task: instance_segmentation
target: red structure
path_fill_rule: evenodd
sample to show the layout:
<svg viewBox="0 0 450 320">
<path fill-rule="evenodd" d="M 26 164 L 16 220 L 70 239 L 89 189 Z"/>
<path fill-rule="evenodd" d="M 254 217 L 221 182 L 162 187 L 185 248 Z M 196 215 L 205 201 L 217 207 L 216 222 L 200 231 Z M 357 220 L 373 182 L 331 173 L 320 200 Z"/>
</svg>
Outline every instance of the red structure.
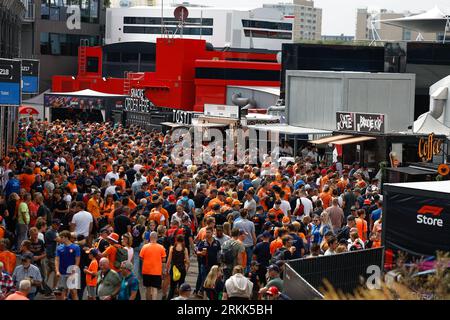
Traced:
<svg viewBox="0 0 450 320">
<path fill-rule="evenodd" d="M 277 63 L 276 54 L 260 53 L 251 50 L 247 51 L 226 51 L 208 50 L 205 40 L 160 38 L 156 42 L 156 65 L 155 72 L 129 73 L 123 78 L 105 78 L 102 74 L 102 47 L 79 47 L 78 72 L 77 77 L 67 76 L 54 76 L 52 83 L 52 92 L 68 92 L 88 89 L 111 94 L 129 94 L 132 88 L 145 89 L 145 95 L 155 106 L 173 109 L 202 112 L 205 103 L 220 104 L 226 104 L 226 85 L 256 86 L 280 86 L 280 75 L 281 65 Z"/>
</svg>

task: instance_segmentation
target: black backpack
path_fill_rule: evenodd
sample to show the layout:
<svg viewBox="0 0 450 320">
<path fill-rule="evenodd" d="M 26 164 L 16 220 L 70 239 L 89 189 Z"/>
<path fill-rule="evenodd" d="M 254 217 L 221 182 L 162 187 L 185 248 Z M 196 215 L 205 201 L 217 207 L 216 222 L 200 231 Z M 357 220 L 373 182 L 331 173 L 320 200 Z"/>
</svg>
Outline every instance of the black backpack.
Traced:
<svg viewBox="0 0 450 320">
<path fill-rule="evenodd" d="M 235 260 L 235 253 L 233 249 L 234 249 L 235 245 L 236 242 L 232 241 L 226 241 L 222 247 L 220 255 L 220 259 L 223 264 L 228 265 L 233 265 Z"/>
</svg>

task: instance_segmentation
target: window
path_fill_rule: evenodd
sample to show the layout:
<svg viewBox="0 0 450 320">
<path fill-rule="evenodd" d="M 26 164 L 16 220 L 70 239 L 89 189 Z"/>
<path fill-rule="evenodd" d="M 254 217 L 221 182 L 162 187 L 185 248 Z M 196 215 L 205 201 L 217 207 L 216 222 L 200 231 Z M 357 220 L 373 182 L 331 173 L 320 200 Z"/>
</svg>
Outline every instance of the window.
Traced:
<svg viewBox="0 0 450 320">
<path fill-rule="evenodd" d="M 161 25 L 161 17 L 124 17 L 122 23 L 127 24 L 151 25 Z M 195 24 L 205 26 L 213 26 L 213 20 L 215 19 L 209 18 L 187 18 L 185 22 L 187 27 L 190 24 Z M 180 22 L 172 17 L 163 18 L 164 25 L 178 25 Z"/>
<path fill-rule="evenodd" d="M 67 17 L 67 7 L 72 5 L 76 5 L 80 7 L 81 17 L 81 22 L 88 23 L 99 23 L 99 10 L 100 0 L 43 0 L 41 3 L 41 19 L 45 20 L 62 21 L 66 21 Z"/>
<path fill-rule="evenodd" d="M 121 60 L 120 52 L 108 52 L 107 54 L 106 52 L 105 60 L 109 62 L 120 62 Z"/>
<path fill-rule="evenodd" d="M 290 23 L 270 22 L 266 21 L 246 20 L 243 19 L 242 22 L 244 28 L 256 28 L 265 29 L 286 30 L 292 30 L 292 24 Z"/>
<path fill-rule="evenodd" d="M 78 56 L 78 48 L 80 44 L 80 39 L 88 39 L 90 45 L 98 45 L 98 37 L 94 36 L 80 35 L 65 34 L 51 33 L 41 33 L 40 40 L 41 54 L 46 55 L 53 55 L 74 56 Z"/>
<path fill-rule="evenodd" d="M 133 26 L 124 26 L 123 33 L 134 34 L 161 34 L 161 27 L 155 27 Z M 182 29 L 184 35 L 200 35 L 209 36 L 213 35 L 213 28 L 194 28 L 186 27 Z M 165 27 L 166 30 L 170 32 L 179 34 L 181 30 L 174 27 Z"/>
<path fill-rule="evenodd" d="M 287 32 L 266 31 L 258 30 L 252 30 L 244 29 L 244 32 L 246 37 L 259 38 L 280 39 L 287 39 L 291 40 L 292 38 L 292 34 Z"/>
<path fill-rule="evenodd" d="M 97 73 L 99 69 L 99 61 L 98 57 L 89 57 L 87 58 L 86 71 L 89 72 Z"/>
<path fill-rule="evenodd" d="M 123 54 L 122 52 L 122 57 L 121 61 L 125 63 L 137 63 L 139 59 L 139 57 L 138 53 L 128 53 L 124 52 Z"/>
</svg>

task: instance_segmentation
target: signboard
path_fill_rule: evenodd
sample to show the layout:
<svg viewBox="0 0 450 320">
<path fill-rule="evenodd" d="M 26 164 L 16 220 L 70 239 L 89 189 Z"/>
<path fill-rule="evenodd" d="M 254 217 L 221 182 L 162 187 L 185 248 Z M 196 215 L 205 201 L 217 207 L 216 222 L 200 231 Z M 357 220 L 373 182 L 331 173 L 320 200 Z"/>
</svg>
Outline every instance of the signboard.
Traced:
<svg viewBox="0 0 450 320">
<path fill-rule="evenodd" d="M 204 115 L 207 116 L 226 118 L 232 119 L 239 120 L 239 106 L 225 105 L 209 104 L 205 104 L 204 107 Z"/>
<path fill-rule="evenodd" d="M 424 159 L 426 161 L 431 161 L 433 158 L 433 156 L 441 154 L 442 151 L 443 141 L 442 139 L 437 139 L 434 137 L 434 133 L 431 133 L 426 139 L 424 138 L 420 138 L 419 143 L 418 150 L 418 154 L 420 159 Z"/>
<path fill-rule="evenodd" d="M 199 113 L 197 113 L 180 110 L 173 110 L 173 117 L 172 122 L 180 124 L 185 124 L 189 125 L 192 124 L 192 119 L 199 118 L 197 117 L 201 114 Z"/>
<path fill-rule="evenodd" d="M 132 88 L 130 93 L 130 97 L 125 98 L 125 102 L 124 111 L 129 111 L 141 113 L 148 113 L 152 108 L 153 110 L 155 106 L 145 95 L 145 89 L 142 89 Z"/>
<path fill-rule="evenodd" d="M 28 94 L 35 94 L 39 93 L 39 60 L 22 59 L 22 65 L 21 69 L 22 75 L 22 92 Z"/>
<path fill-rule="evenodd" d="M 0 59 L 0 106 L 20 106 L 21 102 L 21 60 Z"/>
<path fill-rule="evenodd" d="M 105 110 L 105 99 L 100 98 L 73 96 L 54 95 L 50 95 L 44 94 L 44 106 L 52 108 L 68 108 L 77 109 L 100 110 Z"/>
<path fill-rule="evenodd" d="M 448 253 L 450 246 L 450 204 L 448 200 L 439 198 L 423 196 L 419 194 L 420 190 L 405 190 L 405 193 L 396 192 L 388 187 L 385 194 L 385 209 L 382 214 L 387 216 L 383 220 L 383 227 L 385 234 L 385 244 L 386 248 L 394 251 L 402 251 L 414 256 L 435 256 L 437 249 Z"/>
<path fill-rule="evenodd" d="M 385 114 L 358 113 L 352 112 L 345 112 L 338 111 L 336 114 L 336 122 L 338 131 L 352 131 L 366 133 L 384 133 L 385 129 Z"/>
</svg>

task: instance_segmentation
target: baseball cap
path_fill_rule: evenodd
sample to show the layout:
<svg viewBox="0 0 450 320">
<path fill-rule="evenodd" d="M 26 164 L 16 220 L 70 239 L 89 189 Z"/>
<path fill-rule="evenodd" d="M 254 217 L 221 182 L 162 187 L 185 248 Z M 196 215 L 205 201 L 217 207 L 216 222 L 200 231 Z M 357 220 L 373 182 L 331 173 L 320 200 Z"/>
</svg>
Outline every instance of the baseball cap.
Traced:
<svg viewBox="0 0 450 320">
<path fill-rule="evenodd" d="M 268 222 L 265 222 L 264 227 L 273 227 L 273 225 L 270 221 L 266 221 Z"/>
<path fill-rule="evenodd" d="M 277 287 L 273 286 L 269 288 L 266 292 L 267 295 L 275 295 L 279 294 L 279 291 Z"/>
<path fill-rule="evenodd" d="M 266 231 L 265 230 L 262 234 L 262 237 L 265 238 L 270 238 L 271 236 L 270 232 Z"/>
<path fill-rule="evenodd" d="M 170 196 L 169 194 L 168 200 L 171 202 L 175 201 L 176 199 L 175 195 L 171 194 Z"/>
<path fill-rule="evenodd" d="M 180 286 L 179 291 L 181 292 L 185 292 L 192 291 L 192 290 L 191 286 L 187 283 L 184 283 Z"/>
<path fill-rule="evenodd" d="M 364 202 L 364 204 L 370 205 L 371 204 L 371 200 L 369 199 L 365 199 Z"/>
<path fill-rule="evenodd" d="M 280 272 L 280 270 L 278 266 L 274 264 L 273 264 L 269 266 L 268 269 L 269 271 L 273 271 Z"/>
</svg>

